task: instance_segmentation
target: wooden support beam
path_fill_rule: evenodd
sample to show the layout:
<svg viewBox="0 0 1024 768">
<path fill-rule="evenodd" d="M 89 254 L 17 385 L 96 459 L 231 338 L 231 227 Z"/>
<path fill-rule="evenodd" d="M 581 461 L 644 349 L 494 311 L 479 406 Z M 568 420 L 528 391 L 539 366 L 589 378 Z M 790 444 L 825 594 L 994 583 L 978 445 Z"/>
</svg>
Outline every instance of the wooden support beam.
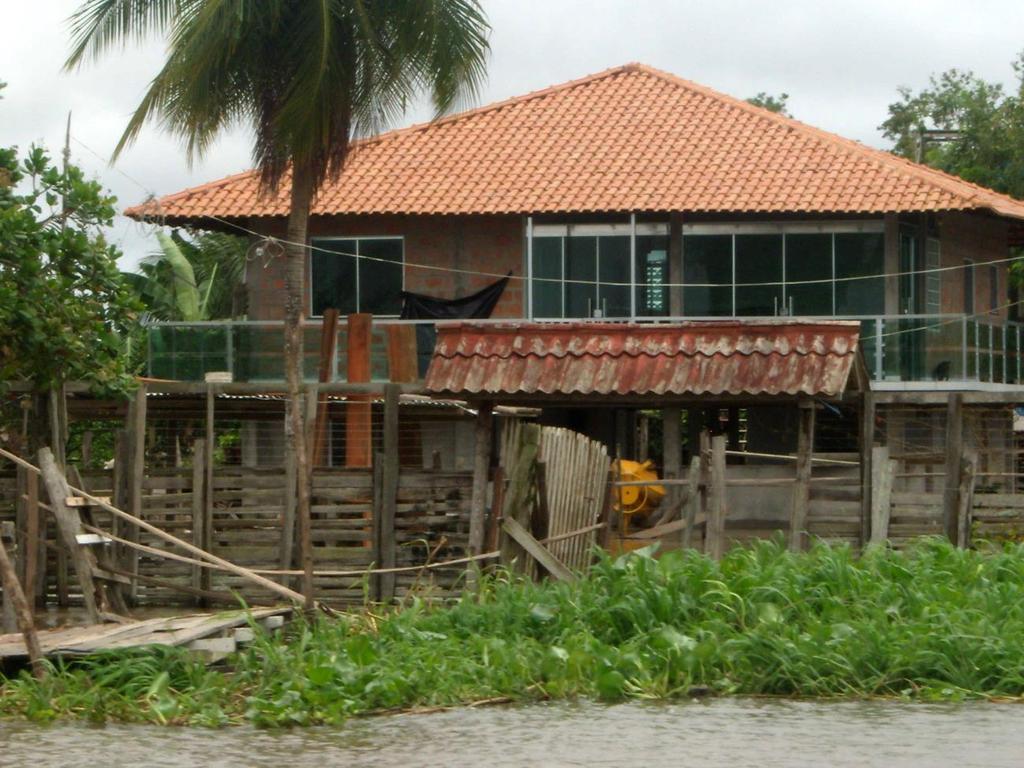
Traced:
<svg viewBox="0 0 1024 768">
<path fill-rule="evenodd" d="M 947 402 L 946 426 L 945 479 L 943 514 L 943 529 L 950 542 L 957 543 L 958 536 L 959 482 L 964 455 L 963 425 L 963 394 L 954 392 L 949 394 Z"/>
<path fill-rule="evenodd" d="M 2 533 L 0 533 L 0 582 L 3 588 L 5 606 L 11 606 L 17 628 L 22 633 L 34 676 L 38 679 L 45 677 L 45 669 L 40 645 L 35 630 L 31 608 L 21 584 L 18 580 L 15 567 L 8 554 Z"/>
<path fill-rule="evenodd" d="M 137 388 L 129 407 L 127 429 L 129 436 L 129 449 L 130 459 L 127 475 L 129 505 L 127 510 L 133 517 L 141 517 L 143 505 L 143 482 L 145 474 L 145 434 L 147 415 L 147 386 L 143 382 Z M 139 573 L 139 555 L 137 550 L 128 549 L 126 553 L 129 569 L 134 575 Z M 126 538 L 136 544 L 139 540 L 139 532 L 137 528 L 131 528 L 126 533 Z M 132 600 L 137 599 L 137 586 L 134 582 L 129 594 Z"/>
<path fill-rule="evenodd" d="M 93 573 L 96 565 L 95 556 L 88 550 L 78 545 L 77 534 L 84 533 L 78 513 L 67 507 L 65 500 L 71 494 L 62 470 L 57 465 L 52 451 L 48 448 L 42 448 L 39 454 L 39 465 L 49 498 L 49 506 L 55 518 L 60 539 L 64 548 L 69 554 L 82 590 L 85 609 L 90 623 L 101 623 L 101 606 L 97 598 L 97 588 L 93 579 Z"/>
<path fill-rule="evenodd" d="M 389 569 L 396 567 L 397 553 L 396 527 L 398 486 L 399 482 L 399 447 L 398 422 L 400 389 L 394 384 L 390 384 L 385 387 L 383 446 L 383 463 L 381 481 L 382 498 L 380 508 L 381 517 L 380 526 L 381 539 L 380 558 L 380 568 Z M 395 573 L 385 573 L 380 575 L 380 601 L 391 602 L 395 596 Z"/>
<path fill-rule="evenodd" d="M 861 501 L 861 532 L 860 539 L 862 548 L 870 541 L 874 541 L 874 532 L 872 526 L 872 508 L 873 453 L 875 433 L 875 400 L 872 392 L 868 391 L 862 394 L 860 400 L 859 451 L 860 459 Z"/>
<path fill-rule="evenodd" d="M 805 399 L 799 403 L 798 430 L 798 439 L 795 480 L 789 531 L 789 549 L 797 553 L 805 548 L 807 535 L 807 527 L 815 422 L 815 410 L 813 401 Z"/>
<path fill-rule="evenodd" d="M 872 448 L 871 468 L 873 476 L 870 483 L 871 495 L 869 499 L 870 517 L 870 543 L 875 544 L 883 543 L 888 539 L 891 508 L 891 497 L 897 462 L 889 458 L 889 447 L 879 446 Z"/>
<path fill-rule="evenodd" d="M 688 488 L 687 497 L 685 501 L 685 524 L 682 529 L 681 544 L 683 548 L 691 548 L 693 544 L 693 535 L 701 505 L 702 493 L 700 486 L 701 460 L 699 456 L 692 456 L 687 478 Z"/>
<path fill-rule="evenodd" d="M 965 548 L 971 546 L 971 532 L 974 490 L 977 473 L 978 457 L 976 451 L 968 451 L 962 462 L 958 485 L 957 512 L 957 537 L 956 542 L 958 547 Z"/>
<path fill-rule="evenodd" d="M 478 555 L 483 552 L 484 532 L 486 521 L 486 499 L 491 459 L 493 432 L 493 404 L 489 402 L 481 402 L 478 407 L 475 428 L 475 440 L 472 491 L 470 513 L 468 546 L 470 555 Z"/>
<path fill-rule="evenodd" d="M 319 383 L 327 383 L 332 379 L 333 365 L 337 349 L 338 325 L 339 315 L 337 309 L 329 308 L 323 312 L 318 378 Z M 328 402 L 325 397 L 318 405 L 315 416 L 315 422 L 312 426 L 313 430 L 313 449 L 311 453 L 311 467 L 324 466 L 328 451 Z"/>
<path fill-rule="evenodd" d="M 203 467 L 204 477 L 202 487 L 203 510 L 202 517 L 202 529 L 200 534 L 202 543 L 199 548 L 205 551 L 209 551 L 212 545 L 214 516 L 214 477 L 216 446 L 215 419 L 216 398 L 213 387 L 208 387 L 206 395 L 205 428 L 205 448 L 203 452 Z M 203 569 L 200 580 L 199 588 L 206 590 L 211 589 L 211 575 L 208 569 Z"/>
<path fill-rule="evenodd" d="M 502 529 L 556 579 L 560 581 L 572 581 L 576 578 L 571 571 L 553 555 L 536 539 L 530 533 L 523 525 L 514 518 L 506 518 L 502 524 Z"/>
<path fill-rule="evenodd" d="M 360 396 L 353 396 L 346 405 L 346 456 L 345 465 L 349 467 L 370 467 L 372 462 L 372 403 Z M 347 378 L 350 383 L 367 383 L 371 381 L 371 369 L 370 360 L 372 315 L 364 313 L 349 314 L 347 324 Z"/>
<path fill-rule="evenodd" d="M 717 560 L 723 555 L 725 547 L 725 529 L 727 513 L 726 484 L 726 435 L 714 435 L 711 439 L 710 478 L 707 517 L 706 550 L 709 556 Z"/>
<path fill-rule="evenodd" d="M 207 530 L 206 519 L 207 514 L 205 481 L 206 471 L 206 439 L 198 439 L 193 442 L 192 467 L 192 543 L 197 547 L 203 549 L 209 549 L 209 543 L 204 539 Z M 192 568 L 192 586 L 196 591 L 209 590 L 209 577 L 208 570 L 195 564 Z M 196 595 L 196 604 L 201 606 L 206 604 L 203 597 Z"/>
</svg>

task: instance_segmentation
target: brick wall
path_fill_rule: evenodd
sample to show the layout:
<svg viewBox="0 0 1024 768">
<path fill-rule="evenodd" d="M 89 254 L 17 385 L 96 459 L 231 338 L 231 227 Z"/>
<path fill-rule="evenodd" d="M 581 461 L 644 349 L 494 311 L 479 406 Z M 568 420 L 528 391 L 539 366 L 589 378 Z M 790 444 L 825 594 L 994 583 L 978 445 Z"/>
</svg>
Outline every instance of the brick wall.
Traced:
<svg viewBox="0 0 1024 768">
<path fill-rule="evenodd" d="M 1008 245 L 1008 223 L 997 218 L 965 213 L 950 213 L 939 216 L 939 233 L 941 245 L 942 266 L 961 266 L 966 258 L 980 266 L 974 270 L 975 294 L 974 298 L 975 312 L 984 312 L 990 310 L 990 270 L 984 262 L 1008 258 L 1009 254 Z M 960 313 L 964 311 L 963 292 L 963 270 L 951 270 L 941 273 L 941 312 L 946 313 Z M 1007 287 L 1008 267 L 1007 263 L 996 264 L 997 286 L 997 305 L 1004 305 L 1009 301 Z M 998 311 L 999 316 L 1005 318 L 1007 314 L 1005 308 Z"/>
<path fill-rule="evenodd" d="M 446 217 L 438 216 L 378 216 L 374 217 L 316 217 L 310 223 L 310 237 L 400 235 L 404 237 L 405 273 L 405 290 L 443 298 L 461 297 L 476 291 L 498 278 L 487 275 L 469 274 L 475 272 L 503 275 L 510 271 L 516 276 L 524 276 L 523 229 L 519 216 Z M 267 263 L 259 258 L 250 263 L 247 276 L 251 319 L 279 319 L 283 318 L 284 258 L 276 258 Z M 524 292 L 523 280 L 512 279 L 509 283 L 495 311 L 494 317 L 522 317 Z M 284 237 L 284 222 L 253 219 L 249 224 L 252 229 L 268 235 Z M 415 268 L 414 264 L 448 267 L 465 272 Z"/>
</svg>

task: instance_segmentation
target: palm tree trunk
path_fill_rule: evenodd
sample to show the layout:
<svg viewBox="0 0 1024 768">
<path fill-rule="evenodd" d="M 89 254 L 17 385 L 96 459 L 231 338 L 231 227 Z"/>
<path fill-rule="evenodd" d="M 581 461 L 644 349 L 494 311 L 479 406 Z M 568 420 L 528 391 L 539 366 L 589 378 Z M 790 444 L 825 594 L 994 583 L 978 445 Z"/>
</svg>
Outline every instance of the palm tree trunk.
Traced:
<svg viewBox="0 0 1024 768">
<path fill-rule="evenodd" d="M 303 573 L 302 590 L 307 610 L 313 608 L 312 550 L 310 508 L 310 490 L 311 476 L 303 423 L 304 406 L 303 397 L 303 341 L 302 320 L 304 313 L 304 289 L 306 266 L 306 246 L 308 222 L 313 191 L 312 174 L 308 166 L 294 166 L 293 171 L 291 205 L 287 227 L 285 321 L 285 361 L 289 406 L 285 429 L 286 438 L 295 456 L 297 484 L 296 516 L 298 523 L 298 540 Z"/>
</svg>

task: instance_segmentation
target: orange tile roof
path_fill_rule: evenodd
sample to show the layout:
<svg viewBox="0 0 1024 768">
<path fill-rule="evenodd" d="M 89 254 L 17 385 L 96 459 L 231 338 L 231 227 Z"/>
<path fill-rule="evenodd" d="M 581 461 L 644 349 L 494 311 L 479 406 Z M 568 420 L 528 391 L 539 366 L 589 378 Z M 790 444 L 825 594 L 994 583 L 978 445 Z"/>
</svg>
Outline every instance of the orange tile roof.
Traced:
<svg viewBox="0 0 1024 768">
<path fill-rule="evenodd" d="M 978 209 L 1024 220 L 1023 202 L 746 103 L 703 86 L 641 64 L 628 64 L 574 81 L 434 121 L 358 141 L 340 178 L 320 190 L 312 214 L 429 214 L 653 212 L 860 214 Z M 287 215 L 287 180 L 273 197 L 260 197 L 257 173 L 246 172 L 127 209 L 132 218 L 161 217 L 172 223 L 196 222 L 208 217 L 239 218 Z"/>
</svg>

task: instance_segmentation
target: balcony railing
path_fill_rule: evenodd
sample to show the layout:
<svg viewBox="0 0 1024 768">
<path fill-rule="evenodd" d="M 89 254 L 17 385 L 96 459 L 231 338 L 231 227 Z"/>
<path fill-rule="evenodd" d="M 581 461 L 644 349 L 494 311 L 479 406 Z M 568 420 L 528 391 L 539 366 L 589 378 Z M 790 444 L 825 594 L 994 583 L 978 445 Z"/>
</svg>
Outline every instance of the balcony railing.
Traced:
<svg viewBox="0 0 1024 768">
<path fill-rule="evenodd" d="M 1015 384 L 1024 383 L 1024 325 L 961 315 L 901 315 L 841 318 L 807 318 L 824 320 L 845 319 L 861 321 L 861 344 L 868 371 L 875 382 L 976 382 Z M 234 381 L 279 382 L 284 380 L 282 323 L 277 321 L 214 321 L 197 323 L 155 322 L 148 325 L 148 376 L 200 382 L 209 371 L 231 372 Z M 374 318 L 370 349 L 371 377 L 375 382 L 389 380 L 386 326 L 397 324 L 415 324 L 421 376 L 424 371 L 434 344 L 434 325 L 430 322 Z M 311 382 L 318 377 L 321 335 L 319 322 L 304 327 L 304 377 Z M 339 327 L 335 354 L 329 362 L 331 381 L 345 381 L 347 331 L 343 321 Z M 685 318 L 691 320 L 724 318 Z"/>
</svg>

